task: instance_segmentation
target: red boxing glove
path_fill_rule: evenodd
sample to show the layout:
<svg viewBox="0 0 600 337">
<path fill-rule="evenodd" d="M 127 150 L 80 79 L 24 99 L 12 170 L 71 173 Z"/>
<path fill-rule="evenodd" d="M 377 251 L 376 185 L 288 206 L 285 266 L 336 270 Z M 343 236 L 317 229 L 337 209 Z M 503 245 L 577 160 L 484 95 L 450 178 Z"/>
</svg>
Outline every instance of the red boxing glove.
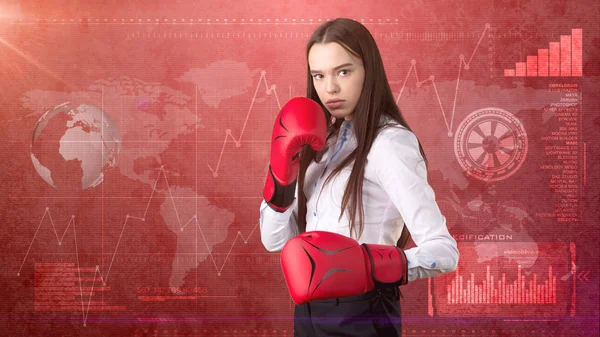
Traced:
<svg viewBox="0 0 600 337">
<path fill-rule="evenodd" d="M 299 154 L 304 145 L 309 145 L 316 151 L 323 149 L 326 141 L 327 125 L 325 114 L 320 105 L 311 99 L 300 97 L 296 97 L 287 102 L 281 110 L 276 119 L 272 135 L 269 171 L 263 193 L 264 198 L 271 208 L 279 212 L 283 212 L 288 209 L 295 199 L 296 182 L 300 163 Z"/>
<path fill-rule="evenodd" d="M 312 231 L 298 235 L 287 242 L 281 253 L 281 264 L 289 291 L 294 302 L 300 304 L 319 299 L 328 299 L 359 295 L 377 288 L 398 286 L 407 284 L 407 261 L 404 252 L 396 246 L 373 244 L 360 244 L 354 239 L 335 233 L 320 231 Z"/>
</svg>

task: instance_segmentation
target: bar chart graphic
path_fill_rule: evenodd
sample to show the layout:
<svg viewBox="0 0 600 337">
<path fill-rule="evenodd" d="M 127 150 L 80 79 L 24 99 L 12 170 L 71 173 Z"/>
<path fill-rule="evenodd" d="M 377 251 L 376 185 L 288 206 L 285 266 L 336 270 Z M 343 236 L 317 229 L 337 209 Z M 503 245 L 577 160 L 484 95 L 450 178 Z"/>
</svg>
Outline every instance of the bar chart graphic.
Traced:
<svg viewBox="0 0 600 337">
<path fill-rule="evenodd" d="M 570 275 L 574 256 L 566 243 L 558 242 L 459 242 L 459 249 L 461 256 L 458 267 L 454 272 L 438 276 L 434 279 L 431 293 L 433 306 L 430 312 L 442 316 L 503 316 L 565 316 L 570 314 L 570 303 L 575 301 L 573 289 L 575 285 L 572 281 L 572 277 L 565 278 L 565 275 Z"/>
<path fill-rule="evenodd" d="M 538 49 L 537 55 L 528 55 L 525 62 L 516 62 L 514 69 L 504 69 L 504 77 L 582 77 L 582 52 L 583 30 L 580 28 L 575 28 L 571 30 L 571 35 L 561 35 L 559 41 L 550 42 L 548 48 L 544 49 Z"/>
<path fill-rule="evenodd" d="M 494 275 L 490 275 L 490 266 L 486 266 L 486 278 L 478 282 L 475 279 L 474 273 L 470 273 L 468 277 L 461 275 L 458 269 L 450 285 L 447 286 L 447 303 L 452 304 L 491 304 L 495 303 L 512 304 L 556 304 L 556 276 L 552 271 L 552 266 L 548 267 L 547 279 L 540 285 L 541 280 L 535 272 L 528 280 L 522 273 L 522 268 L 518 265 L 517 276 L 513 282 L 507 283 L 506 277 L 506 273 L 501 273 L 501 279 L 494 281 Z"/>
</svg>

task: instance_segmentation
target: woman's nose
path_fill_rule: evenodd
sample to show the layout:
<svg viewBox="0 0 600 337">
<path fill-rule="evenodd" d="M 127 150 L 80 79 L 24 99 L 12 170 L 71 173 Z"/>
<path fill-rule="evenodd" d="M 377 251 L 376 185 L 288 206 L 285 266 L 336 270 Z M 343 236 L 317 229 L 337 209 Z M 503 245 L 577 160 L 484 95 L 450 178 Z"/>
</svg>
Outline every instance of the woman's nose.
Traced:
<svg viewBox="0 0 600 337">
<path fill-rule="evenodd" d="M 326 88 L 327 92 L 331 94 L 339 91 L 339 86 L 334 76 L 330 76 L 327 80 Z"/>
</svg>

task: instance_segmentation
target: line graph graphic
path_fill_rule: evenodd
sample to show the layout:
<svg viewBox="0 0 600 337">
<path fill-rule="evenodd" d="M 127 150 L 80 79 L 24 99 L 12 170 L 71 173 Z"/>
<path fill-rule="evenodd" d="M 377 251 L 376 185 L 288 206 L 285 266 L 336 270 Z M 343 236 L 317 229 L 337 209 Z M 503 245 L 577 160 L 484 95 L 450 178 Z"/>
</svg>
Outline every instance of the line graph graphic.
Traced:
<svg viewBox="0 0 600 337">
<path fill-rule="evenodd" d="M 237 139 L 232 135 L 231 129 L 226 129 L 226 131 L 218 161 L 214 169 L 208 163 L 207 165 L 215 178 L 218 177 L 218 172 L 228 140 L 231 138 L 238 148 L 241 146 L 241 141 L 245 130 L 257 96 L 261 83 L 264 83 L 266 90 L 266 94 L 269 95 L 274 94 L 279 110 L 281 110 L 281 104 L 278 97 L 276 89 L 276 85 L 269 86 L 266 77 L 266 71 L 262 70 L 261 75 L 259 79 L 253 96 L 250 102 L 249 108 L 245 118 L 243 126 Z"/>
<path fill-rule="evenodd" d="M 194 214 L 191 218 L 184 223 L 180 219 L 179 214 L 163 166 L 161 166 L 146 207 L 142 216 L 134 216 L 127 214 L 123 223 L 120 234 L 113 252 L 109 266 L 105 274 L 100 270 L 99 264 L 95 266 L 91 285 L 89 295 L 87 295 L 87 307 L 83 291 L 85 287 L 81 284 L 83 278 L 81 274 L 83 268 L 80 266 L 77 233 L 76 228 L 75 215 L 71 216 L 66 228 L 60 237 L 50 211 L 49 207 L 46 208 L 31 241 L 16 276 L 21 276 L 22 269 L 30 253 L 34 242 L 47 216 L 59 246 L 61 246 L 70 227 L 72 228 L 75 247 L 76 265 L 79 284 L 79 291 L 81 299 L 81 309 L 83 320 L 83 325 L 86 326 L 95 285 L 98 276 L 104 287 L 106 285 L 126 227 L 131 220 L 146 221 L 146 217 L 152 200 L 157 189 L 157 185 L 162 173 L 167 186 L 167 193 L 175 212 L 177 221 L 181 232 L 183 232 L 191 223 L 195 223 L 195 227 L 201 235 L 211 260 L 218 276 L 221 276 L 223 268 L 228 260 L 231 253 L 239 238 L 241 238 L 246 245 L 260 223 L 256 224 L 246 238 L 238 231 L 220 267 L 217 264 L 208 244 L 198 217 L 198 214 Z M 198 257 L 197 244 L 195 256 Z M 196 243 L 198 238 L 196 233 Z"/>
<path fill-rule="evenodd" d="M 416 78 L 416 86 L 420 87 L 429 81 L 432 83 L 447 129 L 449 138 L 453 136 L 453 124 L 460 81 L 463 67 L 466 71 L 470 69 L 470 65 L 481 43 L 487 32 L 491 29 L 491 25 L 488 23 L 481 34 L 478 41 L 471 54 L 468 61 L 465 61 L 465 57 L 462 53 L 459 57 L 459 66 L 451 114 L 450 118 L 447 117 L 446 112 L 441 101 L 435 82 L 435 77 L 433 74 L 424 80 L 420 80 L 418 74 L 416 65 L 417 61 L 413 59 L 410 67 L 399 92 L 396 99 L 397 105 L 413 70 Z M 237 138 L 233 135 L 231 129 L 226 129 L 225 136 L 222 145 L 218 161 L 215 167 L 207 164 L 214 178 L 218 177 L 220 165 L 222 161 L 226 146 L 230 139 L 234 142 L 237 148 L 241 147 L 242 139 L 250 117 L 260 86 L 264 83 L 266 95 L 274 94 L 279 110 L 282 106 L 277 93 L 277 88 L 274 84 L 269 86 L 266 76 L 266 71 L 262 69 L 261 75 L 258 81 L 245 118 L 240 134 Z"/>
<path fill-rule="evenodd" d="M 491 29 L 491 25 L 487 23 L 484 30 L 481 34 L 477 44 L 474 48 L 468 61 L 465 61 L 465 54 L 459 54 L 459 64 L 454 95 L 454 101 L 453 101 L 451 114 L 449 121 L 439 95 L 435 81 L 435 75 L 430 75 L 426 80 L 420 80 L 418 74 L 416 65 L 418 60 L 411 60 L 411 65 L 407 73 L 402 86 L 396 98 L 396 103 L 397 105 L 403 92 L 406 86 L 406 84 L 412 72 L 414 72 L 416 80 L 416 86 L 420 87 L 427 82 L 431 82 L 436 95 L 437 100 L 445 122 L 448 133 L 448 137 L 453 137 L 453 122 L 456 109 L 456 105 L 460 82 L 463 66 L 465 70 L 469 70 L 474 56 L 487 32 Z"/>
</svg>

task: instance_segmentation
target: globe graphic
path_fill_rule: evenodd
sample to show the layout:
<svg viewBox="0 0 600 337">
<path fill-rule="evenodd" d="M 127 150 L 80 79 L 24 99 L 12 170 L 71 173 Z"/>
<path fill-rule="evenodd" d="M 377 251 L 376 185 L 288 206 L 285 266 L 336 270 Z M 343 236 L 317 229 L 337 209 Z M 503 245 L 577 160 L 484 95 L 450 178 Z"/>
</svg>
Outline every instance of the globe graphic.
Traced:
<svg viewBox="0 0 600 337">
<path fill-rule="evenodd" d="M 106 172 L 116 166 L 121 147 L 120 133 L 108 115 L 94 105 L 84 104 L 75 107 L 68 101 L 52 108 L 41 116 L 34 129 L 30 149 L 32 162 L 39 175 L 50 185 L 57 189 L 69 191 L 79 191 L 94 187 L 101 183 Z"/>
</svg>

